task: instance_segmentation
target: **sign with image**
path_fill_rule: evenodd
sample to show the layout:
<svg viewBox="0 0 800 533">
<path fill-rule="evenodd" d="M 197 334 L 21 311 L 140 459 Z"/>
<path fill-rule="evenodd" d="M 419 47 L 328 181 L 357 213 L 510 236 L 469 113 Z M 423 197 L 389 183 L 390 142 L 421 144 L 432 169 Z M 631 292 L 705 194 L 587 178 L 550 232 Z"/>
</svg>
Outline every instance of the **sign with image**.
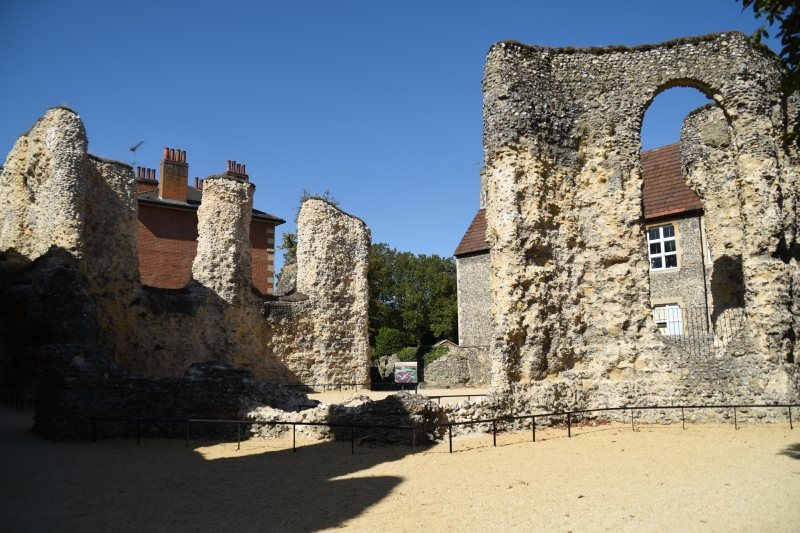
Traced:
<svg viewBox="0 0 800 533">
<path fill-rule="evenodd" d="M 396 362 L 394 372 L 395 383 L 417 383 L 417 362 Z"/>
</svg>

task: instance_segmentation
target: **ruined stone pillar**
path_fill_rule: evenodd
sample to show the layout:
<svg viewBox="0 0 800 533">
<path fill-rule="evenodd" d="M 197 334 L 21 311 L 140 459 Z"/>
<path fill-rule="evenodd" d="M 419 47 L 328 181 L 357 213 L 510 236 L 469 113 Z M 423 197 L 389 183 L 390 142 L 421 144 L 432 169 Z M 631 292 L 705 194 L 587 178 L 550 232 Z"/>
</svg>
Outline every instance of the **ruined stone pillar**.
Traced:
<svg viewBox="0 0 800 533">
<path fill-rule="evenodd" d="M 307 352 L 303 354 L 304 366 L 309 370 L 302 380 L 314 383 L 356 383 L 365 385 L 369 383 L 368 333 L 368 292 L 367 274 L 371 241 L 371 232 L 364 222 L 321 199 L 312 198 L 303 203 L 298 219 L 297 280 L 297 291 L 309 298 L 308 312 L 311 329 L 303 335 Z"/>
<path fill-rule="evenodd" d="M 781 147 L 776 144 L 778 135 L 770 111 L 779 103 L 773 102 L 765 95 L 752 91 L 746 91 L 733 96 L 725 103 L 731 117 L 735 144 L 738 152 L 735 188 L 739 200 L 743 228 L 742 251 L 746 312 L 751 327 L 747 334 L 760 344 L 765 357 L 776 362 L 785 361 L 793 349 L 792 314 L 792 281 L 795 261 L 790 251 L 794 244 L 795 223 L 794 216 L 794 184 L 796 176 Z"/>
<path fill-rule="evenodd" d="M 88 141 L 83 124 L 77 113 L 66 108 L 51 108 L 27 133 L 20 136 L 7 158 L 0 182 L 0 201 L 2 205 L 2 218 L 0 222 L 0 250 L 13 250 L 30 261 L 44 255 L 53 248 L 66 251 L 76 258 L 80 257 L 83 234 L 86 187 L 85 176 Z"/>
<path fill-rule="evenodd" d="M 252 291 L 251 246 L 249 236 L 253 197 L 255 186 L 246 180 L 216 174 L 204 180 L 202 204 L 198 210 L 198 247 L 192 270 L 194 280 L 211 290 L 230 305 L 242 302 Z"/>
</svg>

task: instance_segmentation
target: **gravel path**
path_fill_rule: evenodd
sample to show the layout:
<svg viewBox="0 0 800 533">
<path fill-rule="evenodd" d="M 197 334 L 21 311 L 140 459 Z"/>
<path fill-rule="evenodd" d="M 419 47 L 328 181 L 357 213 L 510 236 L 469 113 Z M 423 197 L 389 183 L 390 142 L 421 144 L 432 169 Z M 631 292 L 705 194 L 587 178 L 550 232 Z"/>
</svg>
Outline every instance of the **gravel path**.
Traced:
<svg viewBox="0 0 800 533">
<path fill-rule="evenodd" d="M 291 440 L 249 440 L 237 452 L 235 444 L 192 441 L 188 450 L 180 440 L 106 441 L 95 443 L 51 443 L 30 433 L 31 413 L 20 414 L 0 405 L 0 532 L 116 531 L 316 531 L 329 530 L 366 531 L 552 532 L 741 531 L 800 531 L 800 428 L 790 431 L 787 424 L 744 426 L 736 432 L 731 426 L 640 426 L 638 432 L 621 425 L 577 429 L 570 440 L 562 430 L 537 431 L 536 444 L 527 432 L 498 435 L 498 446 L 493 448 L 490 435 L 456 438 L 452 456 L 446 443 L 428 447 L 411 456 L 409 447 L 357 446 L 351 457 L 349 443 L 302 442 L 296 454 L 291 451 Z"/>
</svg>

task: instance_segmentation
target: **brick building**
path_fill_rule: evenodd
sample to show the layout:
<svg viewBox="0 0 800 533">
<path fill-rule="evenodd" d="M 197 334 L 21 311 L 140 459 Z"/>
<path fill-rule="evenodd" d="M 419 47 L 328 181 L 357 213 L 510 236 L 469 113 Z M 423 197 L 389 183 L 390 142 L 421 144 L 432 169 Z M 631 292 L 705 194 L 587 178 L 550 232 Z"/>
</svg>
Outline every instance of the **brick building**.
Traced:
<svg viewBox="0 0 800 533">
<path fill-rule="evenodd" d="M 713 305 L 710 281 L 712 262 L 705 234 L 703 202 L 687 185 L 683 177 L 679 143 L 641 152 L 643 187 L 643 209 L 650 273 L 651 302 L 654 319 L 664 334 L 685 335 L 688 321 L 703 320 Z M 489 348 L 492 331 L 490 313 L 489 276 L 489 247 L 485 238 L 487 227 L 485 216 L 486 190 L 485 179 L 482 173 L 481 206 L 454 253 L 457 263 L 459 331 L 459 345 Z M 726 302 L 726 306 L 735 306 L 740 304 Z"/>
<path fill-rule="evenodd" d="M 189 185 L 189 170 L 185 151 L 164 148 L 164 158 L 160 165 L 160 181 L 155 169 L 136 167 L 136 179 L 138 188 L 139 224 L 139 267 L 142 283 L 151 287 L 178 289 L 184 287 L 190 279 L 192 266 L 197 250 L 198 225 L 197 211 L 202 199 L 202 180 L 194 178 L 194 186 Z M 252 251 L 253 286 L 262 294 L 272 294 L 274 290 L 275 227 L 285 222 L 285 220 L 253 208 L 250 232 Z M 249 180 L 245 166 L 229 160 L 225 174 L 241 179 Z"/>
</svg>

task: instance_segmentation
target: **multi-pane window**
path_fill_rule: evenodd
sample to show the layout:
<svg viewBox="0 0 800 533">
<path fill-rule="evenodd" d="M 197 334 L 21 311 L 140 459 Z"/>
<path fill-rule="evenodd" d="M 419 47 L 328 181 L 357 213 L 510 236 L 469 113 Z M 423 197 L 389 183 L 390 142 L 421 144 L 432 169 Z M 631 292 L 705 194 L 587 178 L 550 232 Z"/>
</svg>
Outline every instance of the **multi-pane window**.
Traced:
<svg viewBox="0 0 800 533">
<path fill-rule="evenodd" d="M 648 249 L 650 260 L 651 270 L 661 270 L 673 268 L 678 268 L 675 232 L 673 225 L 665 225 L 648 229 Z"/>
<path fill-rule="evenodd" d="M 658 305 L 653 308 L 653 318 L 662 334 L 671 336 L 683 334 L 683 328 L 682 311 L 679 305 L 675 304 Z"/>
</svg>

